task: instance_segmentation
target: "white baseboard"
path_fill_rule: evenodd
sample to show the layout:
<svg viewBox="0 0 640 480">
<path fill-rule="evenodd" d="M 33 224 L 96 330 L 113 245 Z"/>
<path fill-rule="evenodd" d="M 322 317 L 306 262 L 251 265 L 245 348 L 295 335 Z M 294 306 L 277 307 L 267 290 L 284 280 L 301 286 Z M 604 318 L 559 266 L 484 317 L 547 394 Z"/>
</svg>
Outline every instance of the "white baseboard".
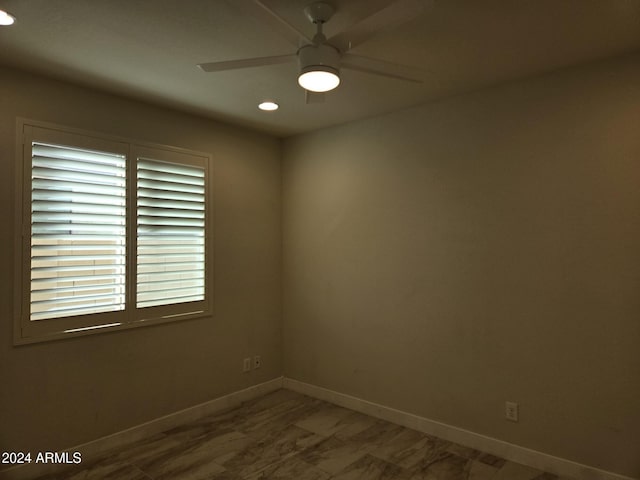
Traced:
<svg viewBox="0 0 640 480">
<path fill-rule="evenodd" d="M 505 459 L 551 473 L 583 480 L 638 480 L 632 478 L 599 469 L 513 444 L 456 427 L 371 402 L 327 389 L 288 378 L 284 378 L 282 387 L 375 417 L 453 442 L 498 456 Z"/>
<path fill-rule="evenodd" d="M 280 377 L 270 381 L 244 389 L 186 409 L 161 417 L 145 423 L 81 445 L 65 449 L 66 452 L 82 452 L 82 463 L 90 461 L 117 447 L 151 436 L 183 424 L 191 422 L 206 416 L 234 408 L 246 401 L 282 388 L 284 378 Z M 28 480 L 61 471 L 69 467 L 69 465 L 41 464 L 31 463 L 0 471 L 0 480 Z"/>
</svg>

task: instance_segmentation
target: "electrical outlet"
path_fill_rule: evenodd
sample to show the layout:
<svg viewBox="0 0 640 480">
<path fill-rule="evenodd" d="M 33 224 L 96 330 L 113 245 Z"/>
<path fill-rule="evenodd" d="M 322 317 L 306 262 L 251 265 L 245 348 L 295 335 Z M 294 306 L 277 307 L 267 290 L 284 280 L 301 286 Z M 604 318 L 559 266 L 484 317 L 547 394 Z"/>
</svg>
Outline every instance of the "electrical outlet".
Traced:
<svg viewBox="0 0 640 480">
<path fill-rule="evenodd" d="M 243 359 L 243 372 L 249 372 L 251 369 L 251 358 L 249 357 Z"/>
<path fill-rule="evenodd" d="M 257 356 L 254 356 L 253 368 L 256 369 L 260 368 L 261 366 L 261 356 L 259 355 L 255 355 Z"/>
<path fill-rule="evenodd" d="M 518 422 L 519 411 L 519 407 L 517 403 L 507 401 L 505 404 L 505 418 L 510 421 L 517 422 Z"/>
</svg>

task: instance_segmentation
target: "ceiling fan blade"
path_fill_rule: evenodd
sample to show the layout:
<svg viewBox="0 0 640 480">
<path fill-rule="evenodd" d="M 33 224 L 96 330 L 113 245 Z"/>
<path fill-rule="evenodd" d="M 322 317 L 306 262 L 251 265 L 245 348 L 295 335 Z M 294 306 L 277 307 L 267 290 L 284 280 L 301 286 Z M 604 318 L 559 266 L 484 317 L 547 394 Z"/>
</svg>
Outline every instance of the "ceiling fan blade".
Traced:
<svg viewBox="0 0 640 480">
<path fill-rule="evenodd" d="M 341 59 L 341 67 L 358 71 L 418 83 L 422 83 L 424 75 L 429 73 L 421 69 L 404 65 L 396 64 L 353 54 L 344 54 Z"/>
<path fill-rule="evenodd" d="M 313 43 L 311 39 L 305 34 L 289 23 L 260 0 L 237 0 L 230 2 L 234 5 L 236 5 L 240 8 L 247 14 L 255 17 L 269 25 L 278 32 L 292 44 L 298 48 L 304 44 Z"/>
<path fill-rule="evenodd" d="M 287 63 L 296 61 L 298 55 L 294 54 L 287 55 L 260 57 L 236 60 L 225 61 L 217 62 L 203 63 L 196 65 L 205 72 L 213 72 L 238 69 Z"/>
<path fill-rule="evenodd" d="M 338 48 L 341 52 L 345 52 L 362 43 L 382 31 L 391 29 L 408 21 L 422 13 L 427 7 L 433 3 L 433 0 L 397 0 L 392 2 L 387 6 L 367 17 L 346 30 L 337 34 L 329 39 L 328 43 Z"/>
<path fill-rule="evenodd" d="M 325 94 L 322 92 L 314 92 L 307 90 L 305 90 L 305 100 L 306 104 L 315 104 L 324 103 L 325 99 Z"/>
</svg>

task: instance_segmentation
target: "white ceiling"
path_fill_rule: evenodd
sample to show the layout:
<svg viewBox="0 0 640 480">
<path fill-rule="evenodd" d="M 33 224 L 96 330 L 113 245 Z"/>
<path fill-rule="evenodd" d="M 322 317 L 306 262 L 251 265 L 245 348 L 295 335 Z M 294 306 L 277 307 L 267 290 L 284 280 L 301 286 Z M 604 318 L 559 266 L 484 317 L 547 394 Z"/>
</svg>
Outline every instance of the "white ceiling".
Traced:
<svg viewBox="0 0 640 480">
<path fill-rule="evenodd" d="M 12 27 L 0 27 L 0 64 L 10 65 L 82 84 L 285 136 L 363 118 L 517 78 L 640 50 L 640 0 L 425 0 L 425 12 L 397 28 L 385 31 L 353 49 L 353 53 L 425 69 L 424 83 L 416 84 L 343 69 L 341 86 L 326 96 L 325 104 L 305 104 L 305 93 L 297 84 L 297 65 L 285 64 L 206 74 L 195 67 L 198 63 L 294 53 L 295 49 L 272 27 L 243 12 L 238 3 L 252 0 L 0 0 L 0 6 L 19 18 Z M 328 37 L 348 27 L 394 1 L 390 0 L 329 0 L 338 11 L 325 29 Z M 310 0 L 263 0 L 267 5 L 300 30 L 312 37 L 314 29 L 302 12 Z M 267 98 L 276 100 L 282 108 L 270 114 L 257 110 L 257 102 Z"/>
</svg>

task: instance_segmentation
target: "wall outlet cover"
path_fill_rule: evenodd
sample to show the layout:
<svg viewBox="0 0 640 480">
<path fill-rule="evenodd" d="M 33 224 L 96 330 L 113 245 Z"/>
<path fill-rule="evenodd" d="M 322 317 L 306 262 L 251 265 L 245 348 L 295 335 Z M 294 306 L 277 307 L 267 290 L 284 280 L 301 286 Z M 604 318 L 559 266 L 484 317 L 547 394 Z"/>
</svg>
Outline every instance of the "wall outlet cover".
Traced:
<svg viewBox="0 0 640 480">
<path fill-rule="evenodd" d="M 506 402 L 505 403 L 505 418 L 510 421 L 517 422 L 518 422 L 519 412 L 519 407 L 517 403 L 508 401 Z"/>
</svg>

